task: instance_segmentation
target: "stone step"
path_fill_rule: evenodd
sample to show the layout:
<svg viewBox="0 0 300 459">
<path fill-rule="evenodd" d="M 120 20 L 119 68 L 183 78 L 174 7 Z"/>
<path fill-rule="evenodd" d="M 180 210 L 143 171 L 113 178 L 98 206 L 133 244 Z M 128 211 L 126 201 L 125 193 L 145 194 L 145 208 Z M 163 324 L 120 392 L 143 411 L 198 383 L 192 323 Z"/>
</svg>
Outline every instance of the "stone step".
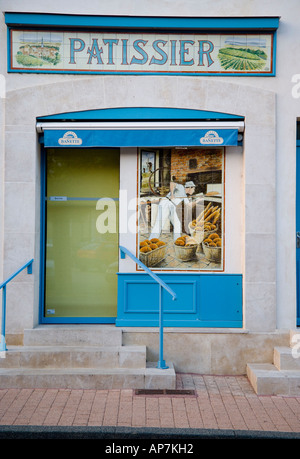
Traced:
<svg viewBox="0 0 300 459">
<path fill-rule="evenodd" d="M 24 337 L 23 346 L 8 346 L 8 351 L 0 353 L 0 387 L 27 388 L 75 388 L 98 389 L 124 388 L 137 389 L 174 389 L 176 385 L 176 376 L 172 362 L 166 370 L 156 369 L 157 363 L 146 362 L 146 346 L 122 346 L 122 330 L 114 325 L 40 325 L 33 329 L 24 329 Z"/>
<path fill-rule="evenodd" d="M 80 347 L 74 346 L 8 346 L 8 350 L 0 359 L 0 368 L 38 368 L 42 369 L 67 368 L 146 368 L 146 346 L 84 346 Z"/>
<path fill-rule="evenodd" d="M 257 363 L 247 364 L 247 376 L 255 391 L 259 395 L 281 395 L 300 396 L 300 370 L 278 370 L 275 365 L 271 364 Z"/>
<path fill-rule="evenodd" d="M 297 330 L 290 330 L 290 348 L 293 349 L 295 355 L 300 358 L 300 328 L 295 329 Z"/>
<path fill-rule="evenodd" d="M 114 325 L 98 324 L 100 325 L 54 325 L 49 324 L 45 325 L 40 325 L 32 329 L 24 329 L 24 346 L 62 346 L 67 344 L 69 346 L 122 346 L 122 330 Z"/>
<path fill-rule="evenodd" d="M 55 388 L 78 389 L 119 389 L 123 388 L 132 389 L 175 389 L 176 383 L 176 376 L 172 363 L 167 363 L 169 368 L 163 370 L 156 368 L 157 363 L 149 362 L 146 368 L 135 369 L 125 368 L 104 369 L 94 368 L 76 368 L 55 369 L 11 368 L 0 368 L 0 388 Z"/>
<path fill-rule="evenodd" d="M 293 347 L 293 345 L 300 342 L 300 328 L 295 328 L 297 329 L 290 330 L 290 347 Z"/>
<path fill-rule="evenodd" d="M 274 350 L 274 364 L 278 370 L 299 370 L 300 372 L 300 348 L 298 352 L 296 351 L 298 350 L 287 347 L 281 346 L 283 347 L 275 347 Z"/>
</svg>

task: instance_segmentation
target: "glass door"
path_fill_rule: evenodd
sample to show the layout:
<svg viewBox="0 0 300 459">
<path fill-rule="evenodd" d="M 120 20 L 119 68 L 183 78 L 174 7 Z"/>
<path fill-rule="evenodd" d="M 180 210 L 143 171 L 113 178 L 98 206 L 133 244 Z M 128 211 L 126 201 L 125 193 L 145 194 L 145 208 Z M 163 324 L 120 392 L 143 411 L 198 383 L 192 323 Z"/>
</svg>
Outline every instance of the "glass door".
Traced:
<svg viewBox="0 0 300 459">
<path fill-rule="evenodd" d="M 119 161 L 120 155 L 119 149 L 48 149 L 46 153 L 46 188 L 45 211 L 46 226 L 45 235 L 45 271 L 44 314 L 45 322 L 114 322 L 117 312 L 118 236 Z"/>
</svg>

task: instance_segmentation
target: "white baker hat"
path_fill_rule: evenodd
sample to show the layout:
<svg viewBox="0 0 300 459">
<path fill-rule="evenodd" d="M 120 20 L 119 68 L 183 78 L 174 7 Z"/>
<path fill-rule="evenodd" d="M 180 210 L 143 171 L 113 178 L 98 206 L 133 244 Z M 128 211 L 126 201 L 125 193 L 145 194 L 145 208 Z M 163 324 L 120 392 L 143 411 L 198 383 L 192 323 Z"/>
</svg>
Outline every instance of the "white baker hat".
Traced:
<svg viewBox="0 0 300 459">
<path fill-rule="evenodd" d="M 189 181 L 185 183 L 185 187 L 195 187 L 195 185 L 193 181 Z"/>
</svg>

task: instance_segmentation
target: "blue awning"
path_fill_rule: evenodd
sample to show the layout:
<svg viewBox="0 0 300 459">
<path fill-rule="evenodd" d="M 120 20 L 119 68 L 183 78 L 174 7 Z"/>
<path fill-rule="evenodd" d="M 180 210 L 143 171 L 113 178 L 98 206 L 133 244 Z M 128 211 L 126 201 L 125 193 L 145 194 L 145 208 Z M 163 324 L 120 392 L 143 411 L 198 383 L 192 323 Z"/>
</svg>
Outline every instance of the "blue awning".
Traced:
<svg viewBox="0 0 300 459">
<path fill-rule="evenodd" d="M 184 146 L 234 146 L 238 145 L 238 128 L 216 129 L 210 127 L 206 129 L 199 129 L 195 128 L 191 129 L 169 129 L 165 128 L 159 129 L 80 129 L 44 129 L 44 143 L 45 147 L 77 147 L 81 148 L 92 147 L 161 147 Z"/>
</svg>

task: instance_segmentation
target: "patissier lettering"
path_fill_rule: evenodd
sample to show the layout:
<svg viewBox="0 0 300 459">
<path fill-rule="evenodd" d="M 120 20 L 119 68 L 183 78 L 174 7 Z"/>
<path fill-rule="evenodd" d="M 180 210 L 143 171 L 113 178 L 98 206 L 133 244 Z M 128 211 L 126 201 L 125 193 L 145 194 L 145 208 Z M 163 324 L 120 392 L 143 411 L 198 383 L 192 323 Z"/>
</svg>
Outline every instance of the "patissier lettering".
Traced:
<svg viewBox="0 0 300 459">
<path fill-rule="evenodd" d="M 122 66 L 151 66 L 156 65 L 163 66 L 168 63 L 171 66 L 205 66 L 210 67 L 214 62 L 211 55 L 214 49 L 213 43 L 209 40 L 173 39 L 168 40 L 164 39 L 147 40 L 143 38 L 137 38 L 133 40 L 126 38 L 100 38 L 92 38 L 89 44 L 82 38 L 69 38 L 70 46 L 70 59 L 69 63 L 76 65 L 79 59 L 86 58 L 86 64 L 95 64 L 101 66 L 114 66 L 118 63 Z"/>
</svg>

